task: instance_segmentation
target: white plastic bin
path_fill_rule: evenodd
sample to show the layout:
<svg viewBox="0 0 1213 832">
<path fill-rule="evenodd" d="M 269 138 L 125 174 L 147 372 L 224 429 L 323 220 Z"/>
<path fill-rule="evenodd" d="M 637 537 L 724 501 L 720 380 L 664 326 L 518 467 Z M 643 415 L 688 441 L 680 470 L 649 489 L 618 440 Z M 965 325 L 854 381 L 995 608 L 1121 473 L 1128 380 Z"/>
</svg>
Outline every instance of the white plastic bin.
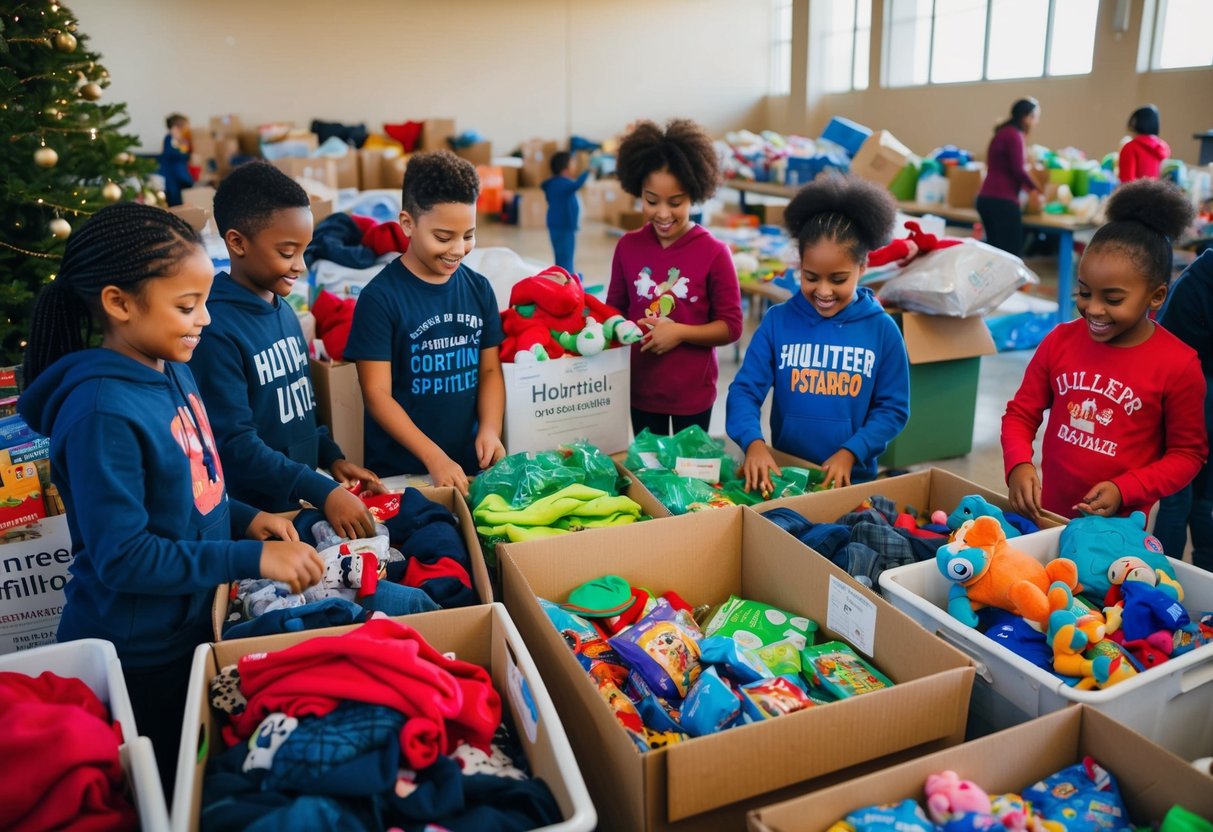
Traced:
<svg viewBox="0 0 1213 832">
<path fill-rule="evenodd" d="M 1188 761 L 1213 753 L 1213 645 L 1206 645 L 1104 690 L 1079 691 L 951 616 L 946 610 L 950 582 L 939 572 L 934 559 L 884 571 L 879 582 L 885 598 L 941 638 L 968 654 L 978 665 L 971 703 L 971 729 L 999 730 L 1076 703 L 1084 703 L 1125 724 Z M 1213 574 L 1183 562 L 1170 559 L 1185 594 L 1184 604 L 1191 613 L 1213 609 Z M 1014 539 L 1015 547 L 1044 563 L 1057 557 L 1062 528 L 1058 527 Z"/>
<path fill-rule="evenodd" d="M 544 684 L 521 637 L 502 603 L 491 604 L 399 617 L 399 621 L 413 628 L 440 652 L 453 652 L 460 658 L 489 669 L 502 701 L 503 711 L 509 713 L 518 739 L 529 761 L 533 775 L 546 781 L 564 816 L 563 822 L 540 828 L 545 832 L 589 832 L 597 826 L 597 815 L 564 730 Z M 278 650 L 317 636 L 331 636 L 354 629 L 358 625 L 222 642 L 196 647 L 188 695 L 173 798 L 172 832 L 189 832 L 198 828 L 207 755 L 223 749 L 217 720 L 208 703 L 209 681 L 221 668 L 250 653 Z"/>
<path fill-rule="evenodd" d="M 80 679 L 110 709 L 111 718 L 122 727 L 124 743 L 119 749 L 120 761 L 134 796 L 141 827 L 145 830 L 159 830 L 168 828 L 169 817 L 153 748 L 149 739 L 139 736 L 120 663 L 114 647 L 109 641 L 97 639 L 84 639 L 48 645 L 21 652 L 0 656 L 0 672 L 15 672 L 34 677 L 49 671 L 61 677 Z"/>
</svg>

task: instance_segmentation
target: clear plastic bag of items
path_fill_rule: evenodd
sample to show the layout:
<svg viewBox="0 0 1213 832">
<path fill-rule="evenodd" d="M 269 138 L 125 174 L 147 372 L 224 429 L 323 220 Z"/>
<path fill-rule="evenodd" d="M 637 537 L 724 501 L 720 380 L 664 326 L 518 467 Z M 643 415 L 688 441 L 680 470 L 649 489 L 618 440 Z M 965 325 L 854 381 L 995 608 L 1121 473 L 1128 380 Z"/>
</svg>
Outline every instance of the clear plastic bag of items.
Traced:
<svg viewBox="0 0 1213 832">
<path fill-rule="evenodd" d="M 1039 284 L 1039 278 L 1017 257 L 975 240 L 965 240 L 962 244 L 944 248 L 922 255 L 891 277 L 878 292 L 878 299 L 886 306 L 927 314 L 960 317 L 990 314 L 1020 287 Z"/>
</svg>

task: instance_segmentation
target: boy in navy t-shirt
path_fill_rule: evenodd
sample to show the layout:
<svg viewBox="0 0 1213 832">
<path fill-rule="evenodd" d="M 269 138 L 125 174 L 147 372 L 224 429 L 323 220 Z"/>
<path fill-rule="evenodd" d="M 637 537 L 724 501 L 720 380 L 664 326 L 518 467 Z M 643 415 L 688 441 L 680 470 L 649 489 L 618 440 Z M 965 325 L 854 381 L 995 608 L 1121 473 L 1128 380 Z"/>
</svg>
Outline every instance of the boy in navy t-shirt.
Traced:
<svg viewBox="0 0 1213 832">
<path fill-rule="evenodd" d="M 497 301 L 488 280 L 460 262 L 474 248 L 479 181 L 474 166 L 446 151 L 417 154 L 410 159 L 403 182 L 401 224 L 410 244 L 401 257 L 385 266 L 360 294 L 344 358 L 356 362 L 365 403 L 364 438 L 365 464 L 385 476 L 428 472 L 436 486 L 452 485 L 467 493 L 468 473 L 490 466 L 506 454 L 501 441 L 505 394 L 498 349 L 503 337 Z"/>
</svg>

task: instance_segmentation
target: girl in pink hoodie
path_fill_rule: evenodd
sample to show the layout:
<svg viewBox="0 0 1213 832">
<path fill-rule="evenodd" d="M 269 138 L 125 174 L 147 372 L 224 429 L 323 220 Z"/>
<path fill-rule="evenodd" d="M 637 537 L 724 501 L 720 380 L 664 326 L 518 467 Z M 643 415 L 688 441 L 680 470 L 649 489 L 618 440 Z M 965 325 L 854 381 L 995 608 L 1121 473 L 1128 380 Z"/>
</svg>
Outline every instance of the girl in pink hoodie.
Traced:
<svg viewBox="0 0 1213 832">
<path fill-rule="evenodd" d="M 1134 111 L 1128 122 L 1128 127 L 1134 134 L 1133 138 L 1122 146 L 1119 156 L 1119 176 L 1122 184 L 1141 178 L 1158 178 L 1161 163 L 1170 156 L 1170 149 L 1167 143 L 1158 137 L 1160 126 L 1159 110 L 1153 105 L 1146 105 Z"/>
</svg>

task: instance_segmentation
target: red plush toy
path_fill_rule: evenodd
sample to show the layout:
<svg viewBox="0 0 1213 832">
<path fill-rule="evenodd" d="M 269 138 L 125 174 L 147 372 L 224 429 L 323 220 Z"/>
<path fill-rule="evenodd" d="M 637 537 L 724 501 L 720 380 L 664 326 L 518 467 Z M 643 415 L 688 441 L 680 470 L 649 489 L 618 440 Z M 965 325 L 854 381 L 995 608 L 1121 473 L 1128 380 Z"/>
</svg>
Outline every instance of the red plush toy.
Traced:
<svg viewBox="0 0 1213 832">
<path fill-rule="evenodd" d="M 904 226 L 911 232 L 908 238 L 892 240 L 888 245 L 869 253 L 867 263 L 868 267 L 879 267 L 895 261 L 899 266 L 905 266 L 920 254 L 961 244 L 962 240 L 954 238 L 940 238 L 935 235 L 923 232 L 919 223 L 915 221 L 907 221 Z"/>
<path fill-rule="evenodd" d="M 511 362 L 525 353 L 529 359 L 542 360 L 561 357 L 568 353 L 584 355 L 596 354 L 612 344 L 630 344 L 641 340 L 642 334 L 635 323 L 624 319 L 619 311 L 585 292 L 579 280 L 558 266 L 551 266 L 538 274 L 520 281 L 511 290 L 510 308 L 501 313 L 505 338 L 501 346 L 500 357 L 503 362 Z"/>
</svg>

